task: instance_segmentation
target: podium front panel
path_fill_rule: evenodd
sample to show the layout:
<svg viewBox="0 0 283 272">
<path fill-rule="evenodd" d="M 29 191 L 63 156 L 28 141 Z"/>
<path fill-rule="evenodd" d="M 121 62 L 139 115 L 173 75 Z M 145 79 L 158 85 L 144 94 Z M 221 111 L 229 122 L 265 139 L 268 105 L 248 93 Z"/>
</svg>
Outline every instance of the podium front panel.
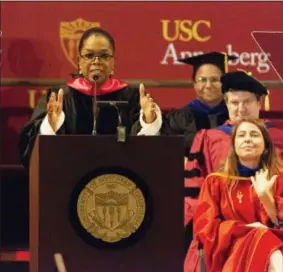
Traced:
<svg viewBox="0 0 283 272">
<path fill-rule="evenodd" d="M 183 209 L 184 204 L 183 151 L 183 137 L 173 136 L 133 136 L 128 138 L 126 143 L 118 143 L 115 136 L 39 136 L 33 152 L 30 171 L 30 228 L 31 272 L 46 272 L 54 271 L 55 266 L 53 257 L 56 252 L 62 254 L 68 272 L 97 272 L 154 271 L 171 272 L 183 271 L 184 245 Z M 81 182 L 94 173 L 107 173 L 107 169 L 115 173 L 115 169 L 131 173 L 147 187 L 141 189 L 146 191 L 146 212 L 145 221 L 138 235 L 123 239 L 118 243 L 112 243 L 87 241 L 74 226 L 75 209 L 71 208 L 75 190 Z"/>
</svg>

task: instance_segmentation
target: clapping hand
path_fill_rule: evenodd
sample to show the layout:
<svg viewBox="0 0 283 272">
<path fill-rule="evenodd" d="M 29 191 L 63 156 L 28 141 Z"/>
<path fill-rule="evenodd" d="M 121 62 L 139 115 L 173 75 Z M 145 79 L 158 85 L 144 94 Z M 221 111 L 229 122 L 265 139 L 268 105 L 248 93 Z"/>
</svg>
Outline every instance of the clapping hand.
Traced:
<svg viewBox="0 0 283 272">
<path fill-rule="evenodd" d="M 254 188 L 256 192 L 259 197 L 266 195 L 271 194 L 271 189 L 273 186 L 277 178 L 277 175 L 272 176 L 272 177 L 269 181 L 268 178 L 268 170 L 266 167 L 265 169 L 261 169 L 257 172 L 256 173 L 254 177 L 251 177 L 251 180 Z"/>
<path fill-rule="evenodd" d="M 56 128 L 60 116 L 62 112 L 63 106 L 63 89 L 60 89 L 56 99 L 56 93 L 54 92 L 51 93 L 49 100 L 47 104 L 47 111 L 48 119 L 49 123 L 55 133 L 57 128 L 57 126 Z"/>
<path fill-rule="evenodd" d="M 143 111 L 144 115 L 144 119 L 146 123 L 150 123 L 154 122 L 157 116 L 156 115 L 156 105 L 153 99 L 149 94 L 145 94 L 145 89 L 143 84 L 141 83 L 139 87 L 140 97 L 140 105 Z"/>
</svg>

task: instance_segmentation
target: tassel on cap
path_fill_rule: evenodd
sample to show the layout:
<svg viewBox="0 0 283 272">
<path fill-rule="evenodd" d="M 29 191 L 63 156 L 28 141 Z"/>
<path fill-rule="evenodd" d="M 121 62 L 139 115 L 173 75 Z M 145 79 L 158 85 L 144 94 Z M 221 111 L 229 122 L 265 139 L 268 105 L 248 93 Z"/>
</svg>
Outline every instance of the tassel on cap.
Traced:
<svg viewBox="0 0 283 272">
<path fill-rule="evenodd" d="M 224 56 L 224 72 L 227 73 L 228 73 L 229 68 L 228 67 L 228 54 L 225 52 L 221 52 Z"/>
<path fill-rule="evenodd" d="M 252 72 L 248 72 L 242 69 L 236 69 L 239 71 L 245 72 L 247 75 L 252 76 Z"/>
<path fill-rule="evenodd" d="M 264 103 L 264 107 L 265 111 L 270 111 L 270 92 L 271 91 L 267 90 L 267 95 L 265 95 Z"/>
</svg>

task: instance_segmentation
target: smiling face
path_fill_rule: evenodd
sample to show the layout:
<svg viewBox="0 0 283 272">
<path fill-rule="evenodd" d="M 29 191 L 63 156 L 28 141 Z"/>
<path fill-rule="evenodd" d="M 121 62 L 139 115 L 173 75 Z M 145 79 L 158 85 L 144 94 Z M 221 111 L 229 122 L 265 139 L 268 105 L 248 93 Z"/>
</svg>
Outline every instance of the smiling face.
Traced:
<svg viewBox="0 0 283 272">
<path fill-rule="evenodd" d="M 258 163 L 264 151 L 265 147 L 265 143 L 263 135 L 261 131 L 255 124 L 247 122 L 242 122 L 239 126 L 236 132 L 234 144 L 235 151 L 238 156 L 240 161 L 251 160 L 253 160 Z"/>
<path fill-rule="evenodd" d="M 101 34 L 94 34 L 86 38 L 80 51 L 79 64 L 80 69 L 84 77 L 91 82 L 93 82 L 93 76 L 97 74 L 99 75 L 96 83 L 101 84 L 108 80 L 111 74 L 114 70 L 114 50 L 110 43 L 109 39 Z"/>
<path fill-rule="evenodd" d="M 221 89 L 221 84 L 220 79 L 222 75 L 222 71 L 216 66 L 212 64 L 202 64 L 198 69 L 196 73 L 195 78 L 194 88 L 196 92 L 197 96 L 203 103 L 208 105 L 209 106 L 213 107 L 219 104 L 223 99 L 223 97 Z"/>
</svg>

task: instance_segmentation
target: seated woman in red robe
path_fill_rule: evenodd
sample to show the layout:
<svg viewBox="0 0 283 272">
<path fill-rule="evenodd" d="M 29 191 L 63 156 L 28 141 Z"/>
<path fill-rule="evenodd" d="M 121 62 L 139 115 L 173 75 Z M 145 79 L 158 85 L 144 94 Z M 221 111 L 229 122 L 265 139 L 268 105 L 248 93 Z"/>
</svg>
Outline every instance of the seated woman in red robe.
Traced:
<svg viewBox="0 0 283 272">
<path fill-rule="evenodd" d="M 283 219 L 283 173 L 283 164 L 275 152 L 271 139 L 265 127 L 260 121 L 242 120 L 234 127 L 232 135 L 233 146 L 221 172 L 210 174 L 206 179 L 202 187 L 196 213 L 194 217 L 194 225 L 195 241 L 203 246 L 206 271 L 211 272 L 244 272 L 283 271 L 283 230 L 280 230 L 280 223 Z M 185 264 L 185 271 L 196 271 L 195 264 L 192 263 L 192 256 L 187 256 Z M 195 246 L 194 242 L 191 246 Z"/>
</svg>

